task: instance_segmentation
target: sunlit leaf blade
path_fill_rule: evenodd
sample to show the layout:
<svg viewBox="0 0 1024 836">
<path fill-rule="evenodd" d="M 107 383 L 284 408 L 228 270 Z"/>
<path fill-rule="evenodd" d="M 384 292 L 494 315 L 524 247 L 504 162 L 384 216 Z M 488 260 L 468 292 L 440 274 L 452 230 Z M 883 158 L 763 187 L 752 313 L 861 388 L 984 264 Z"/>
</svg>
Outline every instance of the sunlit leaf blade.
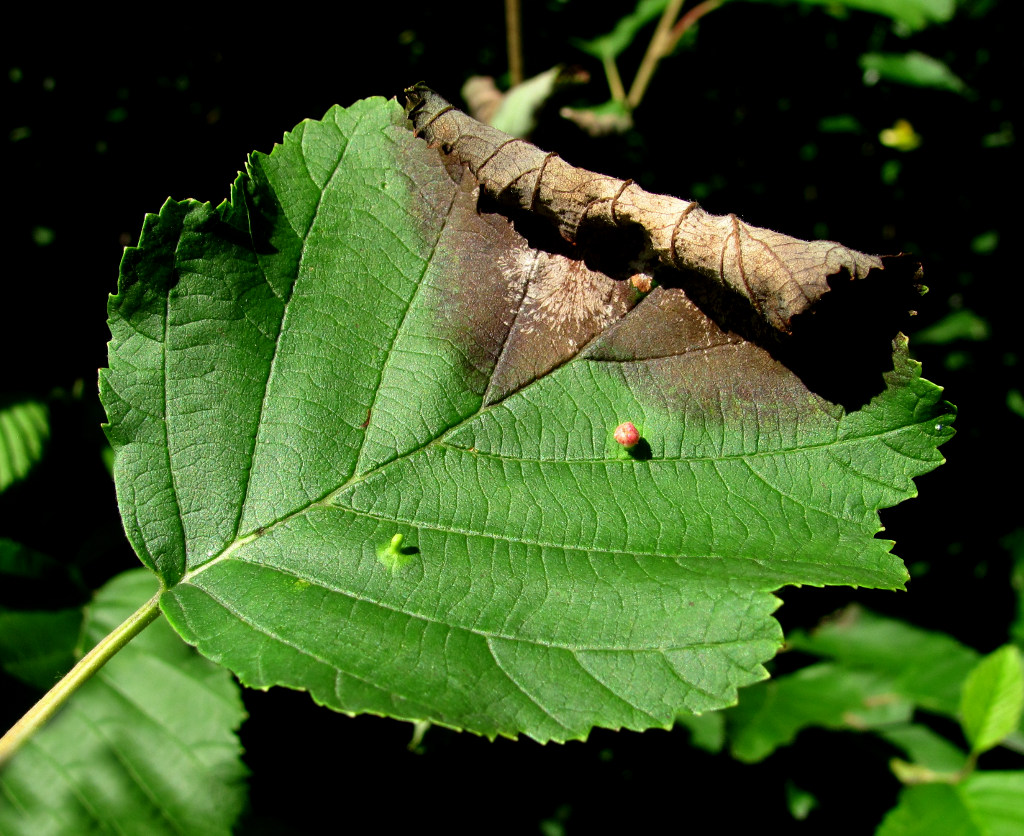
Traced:
<svg viewBox="0 0 1024 836">
<path fill-rule="evenodd" d="M 962 795 L 977 820 L 981 822 L 991 836 L 1013 836 L 1024 829 L 1024 771 L 978 771 L 961 784 Z"/>
<path fill-rule="evenodd" d="M 972 753 L 981 753 L 996 745 L 1020 724 L 1024 701 L 1024 674 L 1020 652 L 1015 645 L 1006 645 L 980 661 L 964 682 L 961 704 L 962 725 L 966 736 L 972 747 Z"/>
<path fill-rule="evenodd" d="M 977 772 L 958 784 L 928 784 L 906 788 L 901 792 L 899 802 L 887 815 L 877 831 L 877 836 L 931 836 L 938 833 L 968 836 L 1017 836 L 1024 828 L 1024 772 L 1008 772 Z"/>
<path fill-rule="evenodd" d="M 502 96 L 501 103 L 489 123 L 514 136 L 527 136 L 536 126 L 538 113 L 557 88 L 559 79 L 563 72 L 563 67 L 558 65 L 518 84 Z"/>
<path fill-rule="evenodd" d="M 978 341 L 988 340 L 992 328 L 986 320 L 970 310 L 963 309 L 950 313 L 930 326 L 913 335 L 914 345 L 927 344 L 945 345 L 959 340 Z"/>
<path fill-rule="evenodd" d="M 900 620 L 885 617 L 856 606 L 852 606 L 811 633 L 795 632 L 786 639 L 793 649 L 832 658 L 849 668 L 887 675 L 891 680 L 893 691 L 930 711 L 953 717 L 959 712 L 961 684 L 979 659 L 978 653 L 957 641 L 950 635 L 917 627 Z"/>
<path fill-rule="evenodd" d="M 608 34 L 589 40 L 574 40 L 574 46 L 598 59 L 613 59 L 629 47 L 643 27 L 660 16 L 668 4 L 668 0 L 638 0 L 633 11 L 619 19 Z"/>
<path fill-rule="evenodd" d="M 949 408 L 898 343 L 886 391 L 852 415 L 809 392 L 795 376 L 751 343 L 690 344 L 648 325 L 681 297 L 655 292 L 634 308 L 634 291 L 564 256 L 533 251 L 502 216 L 477 213 L 475 181 L 411 133 L 397 104 L 371 99 L 297 127 L 271 155 L 255 154 L 223 206 L 171 202 L 147 221 L 139 248 L 128 252 L 111 306 L 110 368 L 101 379 L 124 524 L 142 559 L 165 579 L 164 613 L 187 640 L 255 686 L 290 685 L 337 709 L 432 721 L 489 735 L 526 733 L 540 740 L 582 738 L 593 725 L 638 728 L 670 725 L 680 710 L 705 711 L 731 704 L 739 687 L 759 680 L 781 640 L 770 591 L 785 583 L 852 583 L 897 589 L 907 574 L 878 532 L 877 510 L 915 494 L 912 478 L 942 462 L 936 446 L 949 436 Z M 627 419 L 644 434 L 645 455 L 626 454 L 611 435 Z M 629 349 L 645 333 L 655 338 L 643 356 Z M 707 336 L 715 330 L 694 319 L 686 328 Z"/>
<path fill-rule="evenodd" d="M 37 836 L 101 832 L 132 834 L 228 834 L 243 804 L 245 769 L 240 760 L 241 749 L 234 732 L 245 716 L 236 686 L 227 671 L 216 667 L 183 644 L 163 620 L 156 621 L 99 671 L 45 728 L 29 739 L 0 775 L 0 833 Z M 87 609 L 82 647 L 89 648 L 119 624 L 157 589 L 151 573 L 138 570 L 119 576 L 105 586 Z"/>
<path fill-rule="evenodd" d="M 724 747 L 726 734 L 724 712 L 710 712 L 699 715 L 687 713 L 681 713 L 677 719 L 677 726 L 688 729 L 690 734 L 689 745 L 714 753 L 720 752 Z"/>
<path fill-rule="evenodd" d="M 922 724 L 909 723 L 885 726 L 875 730 L 877 734 L 903 751 L 916 770 L 929 770 L 933 775 L 938 774 L 952 775 L 963 769 L 967 760 L 967 754 L 946 739 Z"/>
<path fill-rule="evenodd" d="M 15 481 L 25 477 L 33 466 L 42 456 L 44 447 L 49 435 L 49 418 L 47 406 L 39 401 L 25 400 L 11 403 L 0 403 L 0 493 Z"/>
<path fill-rule="evenodd" d="M 889 17 L 914 30 L 922 29 L 932 24 L 946 22 L 952 18 L 956 10 L 955 0 L 744 0 L 748 2 L 796 3 L 803 5 L 823 5 L 835 9 L 847 8 L 854 10 L 870 12 Z"/>
<path fill-rule="evenodd" d="M 968 92 L 968 87 L 945 63 L 921 52 L 912 51 L 907 53 L 868 53 L 861 56 L 859 63 L 865 74 L 865 80 L 870 83 L 882 80 L 915 86 L 939 89 L 962 94 Z"/>
<path fill-rule="evenodd" d="M 902 790 L 897 806 L 890 810 L 876 832 L 876 836 L 928 836 L 938 833 L 955 834 L 959 836 L 980 836 L 987 831 L 980 828 L 963 803 L 963 799 L 957 787 L 942 782 L 909 787 Z"/>
<path fill-rule="evenodd" d="M 732 755 L 740 760 L 751 762 L 761 760 L 771 754 L 778 747 L 792 743 L 799 731 L 810 726 L 838 729 L 863 729 L 907 722 L 913 710 L 911 702 L 891 691 L 891 679 L 882 674 L 846 669 L 838 665 L 825 663 L 804 668 L 797 672 L 745 690 L 738 706 L 728 712 Z"/>
</svg>

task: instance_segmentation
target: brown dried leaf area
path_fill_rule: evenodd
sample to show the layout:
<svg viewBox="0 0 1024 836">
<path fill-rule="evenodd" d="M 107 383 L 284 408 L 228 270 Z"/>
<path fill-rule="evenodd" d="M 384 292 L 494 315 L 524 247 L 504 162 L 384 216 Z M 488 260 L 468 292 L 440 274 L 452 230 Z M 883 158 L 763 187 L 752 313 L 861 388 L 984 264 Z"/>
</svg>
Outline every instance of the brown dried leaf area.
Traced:
<svg viewBox="0 0 1024 836">
<path fill-rule="evenodd" d="M 555 156 L 473 120 L 426 87 L 407 90 L 407 108 L 417 133 L 439 149 L 458 196 L 452 205 L 450 249 L 462 292 L 437 300 L 476 371 L 485 405 L 497 402 L 579 355 L 589 360 L 625 363 L 677 357 L 682 363 L 662 364 L 666 375 L 687 377 L 686 386 L 666 386 L 718 400 L 729 387 L 749 402 L 764 398 L 806 403 L 811 393 L 853 408 L 882 389 L 882 373 L 892 367 L 891 342 L 917 291 L 917 264 L 905 259 L 866 255 L 829 241 L 808 242 L 742 223 L 734 216 L 712 216 L 691 202 L 645 192 L 634 184 L 572 167 Z M 515 228 L 535 228 L 538 223 L 559 235 L 561 246 L 533 246 Z M 843 300 L 843 285 L 870 285 L 874 289 L 836 315 L 837 302 L 821 303 L 827 295 Z M 806 336 L 793 336 L 795 320 L 804 322 L 824 308 L 834 311 L 830 318 L 805 328 Z M 481 211 L 481 196 L 496 208 L 498 212 Z M 884 274 L 887 283 L 858 281 Z M 659 285 L 649 292 L 652 276 Z"/>
<path fill-rule="evenodd" d="M 573 358 L 581 349 L 633 308 L 637 295 L 630 285 L 588 268 L 584 262 L 530 248 L 524 241 L 524 246 L 502 256 L 497 264 L 507 283 L 506 298 L 514 315 L 506 342 L 496 364 L 495 372 L 484 403 L 497 401 Z"/>
<path fill-rule="evenodd" d="M 479 188 L 476 180 L 464 167 L 446 159 L 445 171 L 452 180 L 446 201 L 431 201 L 432 210 L 446 213 L 443 236 L 433 257 L 433 270 L 423 291 L 423 301 L 444 341 L 457 345 L 464 360 L 463 376 L 472 392 L 489 405 L 498 402 L 577 356 L 583 348 L 630 311 L 641 296 L 634 286 L 592 269 L 581 260 L 535 248 L 500 214 L 478 211 Z"/>
</svg>

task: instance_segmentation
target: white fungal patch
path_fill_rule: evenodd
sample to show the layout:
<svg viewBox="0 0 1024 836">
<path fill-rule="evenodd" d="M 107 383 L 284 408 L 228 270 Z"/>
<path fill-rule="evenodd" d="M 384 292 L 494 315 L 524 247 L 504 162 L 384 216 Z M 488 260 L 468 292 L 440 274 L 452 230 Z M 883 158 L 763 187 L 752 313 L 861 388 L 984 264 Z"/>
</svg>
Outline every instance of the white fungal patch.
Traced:
<svg viewBox="0 0 1024 836">
<path fill-rule="evenodd" d="M 513 308 L 513 312 L 517 311 L 524 300 L 524 289 L 530 281 L 539 265 L 542 253 L 524 246 L 507 252 L 499 258 L 498 266 L 506 281 L 506 302 Z"/>
<path fill-rule="evenodd" d="M 499 260 L 499 266 L 511 285 L 525 280 L 529 280 L 544 254 L 539 251 L 524 245 L 503 254 Z"/>
<path fill-rule="evenodd" d="M 494 403 L 572 359 L 580 349 L 630 310 L 636 298 L 635 290 L 625 282 L 618 282 L 610 277 L 587 268 L 583 262 L 523 246 L 508 252 L 497 262 L 506 283 L 505 298 L 513 320 L 484 399 L 487 404 Z"/>
<path fill-rule="evenodd" d="M 599 331 L 617 318 L 617 312 L 611 302 L 614 280 L 588 269 L 583 263 L 561 256 L 538 253 L 532 275 L 527 287 L 524 302 L 537 327 L 556 330 L 560 327 L 572 327 L 588 324 L 588 330 Z"/>
</svg>

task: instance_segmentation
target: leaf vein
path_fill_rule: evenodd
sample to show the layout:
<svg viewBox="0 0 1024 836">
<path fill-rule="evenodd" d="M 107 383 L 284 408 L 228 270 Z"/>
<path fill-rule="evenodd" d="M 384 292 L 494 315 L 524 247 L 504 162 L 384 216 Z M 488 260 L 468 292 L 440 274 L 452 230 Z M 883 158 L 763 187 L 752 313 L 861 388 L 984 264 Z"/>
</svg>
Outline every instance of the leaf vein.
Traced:
<svg viewBox="0 0 1024 836">
<path fill-rule="evenodd" d="M 300 254 L 296 264 L 294 277 L 291 283 L 287 298 L 283 300 L 280 323 L 274 341 L 273 353 L 267 366 L 266 376 L 263 382 L 263 391 L 249 455 L 244 485 L 239 493 L 242 498 L 237 510 L 232 539 L 238 538 L 245 511 L 249 503 L 249 492 L 251 488 L 253 471 L 264 424 L 263 417 L 266 413 L 268 400 L 278 361 L 282 340 L 287 327 L 287 323 L 295 290 L 301 278 L 309 237 L 318 217 L 327 190 L 343 163 L 350 144 L 346 141 L 336 161 L 333 169 L 319 195 L 306 230 L 302 237 L 302 245 Z M 263 275 L 265 283 L 273 289 L 273 285 L 268 276 L 261 260 L 257 255 L 256 263 Z M 258 252 L 250 218 L 249 230 L 254 252 Z M 312 177 L 305 160 L 305 153 L 301 152 L 300 156 L 312 181 Z"/>
<path fill-rule="evenodd" d="M 484 641 L 496 667 L 522 695 L 540 710 L 543 714 L 551 719 L 557 726 L 570 734 L 575 731 L 557 717 L 537 698 L 508 671 L 500 660 L 489 638 Z"/>
</svg>

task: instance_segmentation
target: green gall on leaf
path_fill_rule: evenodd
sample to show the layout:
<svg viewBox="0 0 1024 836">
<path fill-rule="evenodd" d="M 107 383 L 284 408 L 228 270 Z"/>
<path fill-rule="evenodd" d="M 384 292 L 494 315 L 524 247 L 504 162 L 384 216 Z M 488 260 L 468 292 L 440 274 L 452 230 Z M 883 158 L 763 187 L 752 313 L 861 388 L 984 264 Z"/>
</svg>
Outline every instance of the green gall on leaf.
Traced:
<svg viewBox="0 0 1024 836">
<path fill-rule="evenodd" d="M 631 422 L 626 421 L 617 426 L 613 434 L 615 441 L 623 447 L 627 449 L 631 449 L 637 445 L 641 438 L 640 434 L 635 425 Z"/>
<path fill-rule="evenodd" d="M 401 533 L 396 533 L 387 544 L 378 545 L 376 552 L 379 561 L 395 573 L 412 561 L 415 550 L 409 548 L 403 549 L 402 544 L 405 536 Z"/>
</svg>

